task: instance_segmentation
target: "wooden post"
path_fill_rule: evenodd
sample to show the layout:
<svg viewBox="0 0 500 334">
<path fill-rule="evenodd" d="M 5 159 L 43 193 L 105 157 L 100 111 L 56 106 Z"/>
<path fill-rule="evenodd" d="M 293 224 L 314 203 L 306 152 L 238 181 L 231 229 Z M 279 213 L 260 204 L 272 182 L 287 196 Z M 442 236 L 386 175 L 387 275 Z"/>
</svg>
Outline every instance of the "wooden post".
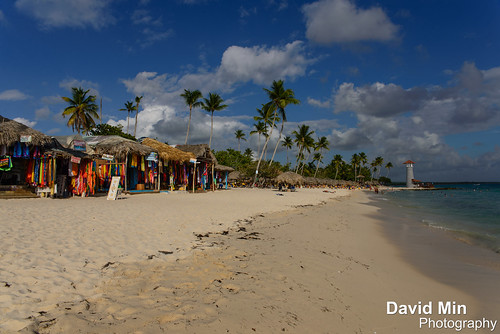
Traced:
<svg viewBox="0 0 500 334">
<path fill-rule="evenodd" d="M 215 191 L 214 180 L 215 180 L 214 169 L 214 164 L 212 161 L 212 176 L 211 174 L 212 178 L 212 186 L 211 184 L 212 191 Z"/>
<path fill-rule="evenodd" d="M 161 189 L 160 185 L 161 183 L 161 179 L 162 163 L 162 159 L 161 161 L 159 157 L 158 159 L 158 168 L 157 177 L 158 187 L 158 191 L 162 190 Z"/>
<path fill-rule="evenodd" d="M 126 155 L 125 164 L 125 169 L 124 167 L 125 174 L 124 178 L 125 180 L 125 184 L 124 188 L 126 193 L 127 191 L 127 179 L 128 163 L 128 154 Z"/>
</svg>

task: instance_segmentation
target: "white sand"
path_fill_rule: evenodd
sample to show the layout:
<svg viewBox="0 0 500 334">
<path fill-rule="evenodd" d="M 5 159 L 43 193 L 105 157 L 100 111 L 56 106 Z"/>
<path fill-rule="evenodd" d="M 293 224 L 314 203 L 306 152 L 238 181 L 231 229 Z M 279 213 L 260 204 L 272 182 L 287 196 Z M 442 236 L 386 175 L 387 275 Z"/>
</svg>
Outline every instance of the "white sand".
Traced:
<svg viewBox="0 0 500 334">
<path fill-rule="evenodd" d="M 279 197 L 275 191 L 256 189 L 234 189 L 202 194 L 174 193 L 148 194 L 130 196 L 116 201 L 107 201 L 105 197 L 75 198 L 62 200 L 34 199 L 0 200 L 0 311 L 0 332 L 10 332 L 20 330 L 30 323 L 30 317 L 49 311 L 62 302 L 80 301 L 96 295 L 96 287 L 110 268 L 115 267 L 120 263 L 129 263 L 147 260 L 156 261 L 169 261 L 186 257 L 198 242 L 194 233 L 217 232 L 234 225 L 235 221 L 249 218 L 260 214 L 286 210 L 296 206 L 316 204 L 335 197 L 349 194 L 348 190 L 337 190 L 335 194 L 316 189 L 301 189 L 293 193 L 288 192 Z M 158 251 L 174 252 L 172 254 L 164 254 Z"/>
</svg>

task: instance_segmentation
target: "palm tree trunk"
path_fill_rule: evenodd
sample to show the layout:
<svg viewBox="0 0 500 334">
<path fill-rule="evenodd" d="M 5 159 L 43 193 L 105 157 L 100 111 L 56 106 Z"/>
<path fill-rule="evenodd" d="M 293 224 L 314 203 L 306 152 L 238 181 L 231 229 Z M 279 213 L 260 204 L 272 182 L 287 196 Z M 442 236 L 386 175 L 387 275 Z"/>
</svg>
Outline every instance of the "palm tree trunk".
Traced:
<svg viewBox="0 0 500 334">
<path fill-rule="evenodd" d="M 284 126 L 283 121 L 282 123 L 279 135 L 274 151 L 271 159 L 269 163 L 269 165 L 270 167 L 274 159 L 277 149 L 278 145 L 279 145 L 283 129 Z"/>
<path fill-rule="evenodd" d="M 299 152 L 297 158 L 296 164 L 297 164 L 295 172 L 296 173 L 298 172 L 300 165 L 301 156 L 302 152 L 302 146 L 299 147 Z"/>
<path fill-rule="evenodd" d="M 273 130 L 275 122 L 276 116 L 273 120 L 273 123 L 270 132 L 269 136 L 266 137 L 266 140 L 260 156 L 259 159 L 256 169 L 256 171 L 253 184 L 252 183 L 252 187 L 254 187 L 257 180 L 259 168 L 265 151 L 266 151 L 268 143 L 272 135 Z"/>
<path fill-rule="evenodd" d="M 185 140 L 185 145 L 187 145 L 188 137 L 190 128 L 191 116 L 192 111 L 192 107 L 190 105 L 190 110 L 188 123 L 187 132 Z"/>
<path fill-rule="evenodd" d="M 135 138 L 136 136 L 137 124 L 138 120 L 139 104 L 140 103 L 137 103 L 137 107 L 135 121 L 134 136 Z"/>
<path fill-rule="evenodd" d="M 238 139 L 238 152 L 240 152 L 240 139 Z"/>
<path fill-rule="evenodd" d="M 213 112 L 212 110 L 211 117 L 211 129 L 209 143 L 209 149 L 211 149 L 211 143 L 213 131 Z"/>
<path fill-rule="evenodd" d="M 318 159 L 316 169 L 314 176 L 315 179 L 319 168 L 319 164 L 320 162 Z"/>
<path fill-rule="evenodd" d="M 127 134 L 129 134 L 129 126 L 130 116 L 130 112 L 128 112 L 127 117 Z"/>
<path fill-rule="evenodd" d="M 335 180 L 337 180 L 338 172 L 338 165 L 336 168 Z"/>
</svg>

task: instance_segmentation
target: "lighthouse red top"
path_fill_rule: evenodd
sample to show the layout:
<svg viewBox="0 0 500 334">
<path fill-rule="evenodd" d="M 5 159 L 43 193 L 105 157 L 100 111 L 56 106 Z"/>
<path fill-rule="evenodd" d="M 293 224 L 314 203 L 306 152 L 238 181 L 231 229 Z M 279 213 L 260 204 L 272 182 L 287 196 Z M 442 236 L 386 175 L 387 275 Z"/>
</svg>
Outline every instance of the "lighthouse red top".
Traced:
<svg viewBox="0 0 500 334">
<path fill-rule="evenodd" d="M 416 163 L 410 160 L 407 161 L 402 164 L 414 164 Z"/>
</svg>

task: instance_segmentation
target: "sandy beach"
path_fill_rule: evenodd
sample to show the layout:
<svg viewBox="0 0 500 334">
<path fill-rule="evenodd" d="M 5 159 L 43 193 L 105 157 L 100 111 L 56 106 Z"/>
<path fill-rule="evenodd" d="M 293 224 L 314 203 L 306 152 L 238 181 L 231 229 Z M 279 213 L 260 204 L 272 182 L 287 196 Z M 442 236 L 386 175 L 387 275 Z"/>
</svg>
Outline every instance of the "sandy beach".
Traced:
<svg viewBox="0 0 500 334">
<path fill-rule="evenodd" d="M 337 190 L 333 193 L 315 189 L 301 189 L 293 194 L 257 189 L 234 189 L 196 195 L 181 193 L 137 195 L 113 202 L 101 198 L 77 198 L 66 200 L 7 200 L 0 203 L 1 216 L 10 218 L 1 224 L 0 269 L 0 332 L 49 333 L 272 333 L 281 332 L 304 333 L 404 333 L 440 332 L 419 327 L 419 315 L 387 315 L 387 301 L 393 301 L 401 305 L 425 304 L 452 301 L 467 307 L 467 314 L 448 316 L 453 319 L 492 319 L 500 312 L 498 293 L 493 294 L 487 304 L 472 289 L 438 279 L 408 258 L 408 249 L 404 250 L 387 232 L 381 212 L 362 191 Z M 432 315 L 422 315 L 436 320 L 444 318 L 435 309 Z M 482 276 L 474 278 L 480 285 Z"/>
</svg>

